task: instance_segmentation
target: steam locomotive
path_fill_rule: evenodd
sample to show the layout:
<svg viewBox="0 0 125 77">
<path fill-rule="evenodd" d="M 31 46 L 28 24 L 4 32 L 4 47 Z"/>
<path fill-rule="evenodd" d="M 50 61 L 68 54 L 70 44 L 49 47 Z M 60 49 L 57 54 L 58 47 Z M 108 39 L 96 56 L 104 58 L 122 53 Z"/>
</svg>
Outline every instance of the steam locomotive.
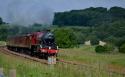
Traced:
<svg viewBox="0 0 125 77">
<path fill-rule="evenodd" d="M 58 47 L 55 42 L 55 38 L 53 33 L 49 31 L 45 31 L 41 32 L 35 32 L 33 33 L 20 36 L 9 37 L 7 41 L 7 48 L 10 50 L 17 52 L 24 53 L 28 54 L 32 56 L 38 56 L 43 58 L 47 58 L 46 59 L 50 56 L 57 56 L 58 51 Z"/>
</svg>

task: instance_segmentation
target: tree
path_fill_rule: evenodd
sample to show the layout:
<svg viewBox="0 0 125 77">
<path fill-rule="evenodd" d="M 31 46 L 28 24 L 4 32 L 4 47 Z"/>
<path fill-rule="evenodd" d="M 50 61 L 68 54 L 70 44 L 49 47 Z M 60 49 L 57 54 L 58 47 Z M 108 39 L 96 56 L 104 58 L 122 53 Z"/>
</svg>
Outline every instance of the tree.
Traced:
<svg viewBox="0 0 125 77">
<path fill-rule="evenodd" d="M 96 35 L 90 34 L 87 38 L 87 40 L 90 40 L 92 46 L 93 45 L 98 45 L 99 44 L 99 40 Z"/>
<path fill-rule="evenodd" d="M 54 31 L 55 37 L 57 44 L 58 46 L 59 44 L 59 47 L 63 48 L 67 48 L 76 46 L 77 45 L 76 41 L 77 42 L 74 36 L 74 34 L 72 30 L 73 29 L 67 29 L 61 28 L 63 29 L 55 29 Z"/>
<path fill-rule="evenodd" d="M 100 7 L 94 8 L 95 7 L 91 7 L 86 9 L 80 10 L 73 10 L 66 12 L 59 12 L 55 13 L 53 24 L 56 25 L 60 25 L 64 26 L 66 25 L 70 25 L 77 26 L 75 25 L 84 26 L 94 26 L 103 22 L 108 21 L 107 19 L 109 16 L 108 15 L 107 8 Z"/>
<path fill-rule="evenodd" d="M 124 53 L 125 53 L 125 43 L 121 45 L 119 51 L 119 52 Z"/>
<path fill-rule="evenodd" d="M 1 17 L 0 20 L 0 25 L 3 24 L 3 21 Z"/>
<path fill-rule="evenodd" d="M 8 33 L 8 25 L 1 25 L 0 28 L 0 40 L 5 41 L 7 39 Z"/>
<path fill-rule="evenodd" d="M 111 7 L 109 11 L 109 12 L 113 18 L 113 20 L 116 20 L 121 18 L 125 18 L 125 9 L 124 8 L 115 6 L 116 7 Z"/>
<path fill-rule="evenodd" d="M 74 32 L 74 35 L 78 44 L 84 44 L 85 40 L 85 34 L 84 34 L 81 32 Z"/>
</svg>

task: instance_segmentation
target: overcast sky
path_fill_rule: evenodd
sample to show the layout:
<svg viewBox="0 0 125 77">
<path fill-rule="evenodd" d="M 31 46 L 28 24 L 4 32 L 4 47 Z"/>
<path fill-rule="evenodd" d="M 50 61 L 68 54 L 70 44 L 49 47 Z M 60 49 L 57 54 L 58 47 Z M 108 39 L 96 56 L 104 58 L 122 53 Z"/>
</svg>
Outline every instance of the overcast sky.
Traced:
<svg viewBox="0 0 125 77">
<path fill-rule="evenodd" d="M 17 23 L 22 25 L 36 23 L 34 22 L 38 23 L 51 24 L 53 19 L 54 13 L 55 12 L 67 11 L 75 9 L 82 9 L 90 7 L 105 7 L 109 8 L 113 6 L 117 6 L 124 7 L 125 9 L 125 0 L 0 0 L 0 17 L 2 17 L 4 21 L 11 23 Z"/>
<path fill-rule="evenodd" d="M 50 7 L 51 7 L 55 10 L 53 11 L 62 11 L 74 9 L 82 9 L 90 7 L 105 7 L 109 8 L 113 6 L 120 6 L 125 8 L 125 0 L 52 0 L 52 2 L 49 2 L 51 0 L 46 0 L 46 3 L 48 1 Z"/>
</svg>

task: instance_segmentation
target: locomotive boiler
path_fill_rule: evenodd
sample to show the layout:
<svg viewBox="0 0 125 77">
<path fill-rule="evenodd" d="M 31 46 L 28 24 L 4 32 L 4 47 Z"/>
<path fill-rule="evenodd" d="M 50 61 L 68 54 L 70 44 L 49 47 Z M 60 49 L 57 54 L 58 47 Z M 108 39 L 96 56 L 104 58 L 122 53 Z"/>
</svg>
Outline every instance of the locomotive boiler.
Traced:
<svg viewBox="0 0 125 77">
<path fill-rule="evenodd" d="M 10 50 L 12 50 L 16 52 L 24 53 L 34 56 L 39 56 L 44 58 L 48 58 L 50 56 L 57 56 L 58 51 L 58 47 L 55 42 L 55 38 L 53 33 L 49 31 L 44 31 L 42 32 L 35 32 L 33 33 L 20 36 L 9 37 L 7 41 L 7 48 Z"/>
</svg>

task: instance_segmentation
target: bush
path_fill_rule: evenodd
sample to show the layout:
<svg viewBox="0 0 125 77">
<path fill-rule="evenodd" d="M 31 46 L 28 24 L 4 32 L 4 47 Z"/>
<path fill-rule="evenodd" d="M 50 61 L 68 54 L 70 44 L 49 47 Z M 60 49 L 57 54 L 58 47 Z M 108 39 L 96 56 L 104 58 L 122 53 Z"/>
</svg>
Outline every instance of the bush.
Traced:
<svg viewBox="0 0 125 77">
<path fill-rule="evenodd" d="M 120 37 L 116 44 L 118 46 L 119 50 L 120 48 L 124 43 L 125 45 L 125 37 L 122 37 L 121 39 Z"/>
<path fill-rule="evenodd" d="M 98 53 L 102 53 L 106 51 L 104 46 L 98 45 L 97 47 L 96 45 L 95 51 Z"/>
<path fill-rule="evenodd" d="M 119 52 L 124 53 L 125 53 L 125 43 L 122 45 L 121 46 L 119 50 Z"/>
<path fill-rule="evenodd" d="M 109 53 L 113 52 L 115 48 L 114 45 L 110 44 L 107 44 L 103 46 L 100 45 L 95 48 L 95 51 L 98 53 Z"/>
<path fill-rule="evenodd" d="M 110 53 L 114 51 L 115 47 L 114 45 L 110 44 L 106 44 L 105 46 L 104 44 L 105 51 Z"/>
</svg>

